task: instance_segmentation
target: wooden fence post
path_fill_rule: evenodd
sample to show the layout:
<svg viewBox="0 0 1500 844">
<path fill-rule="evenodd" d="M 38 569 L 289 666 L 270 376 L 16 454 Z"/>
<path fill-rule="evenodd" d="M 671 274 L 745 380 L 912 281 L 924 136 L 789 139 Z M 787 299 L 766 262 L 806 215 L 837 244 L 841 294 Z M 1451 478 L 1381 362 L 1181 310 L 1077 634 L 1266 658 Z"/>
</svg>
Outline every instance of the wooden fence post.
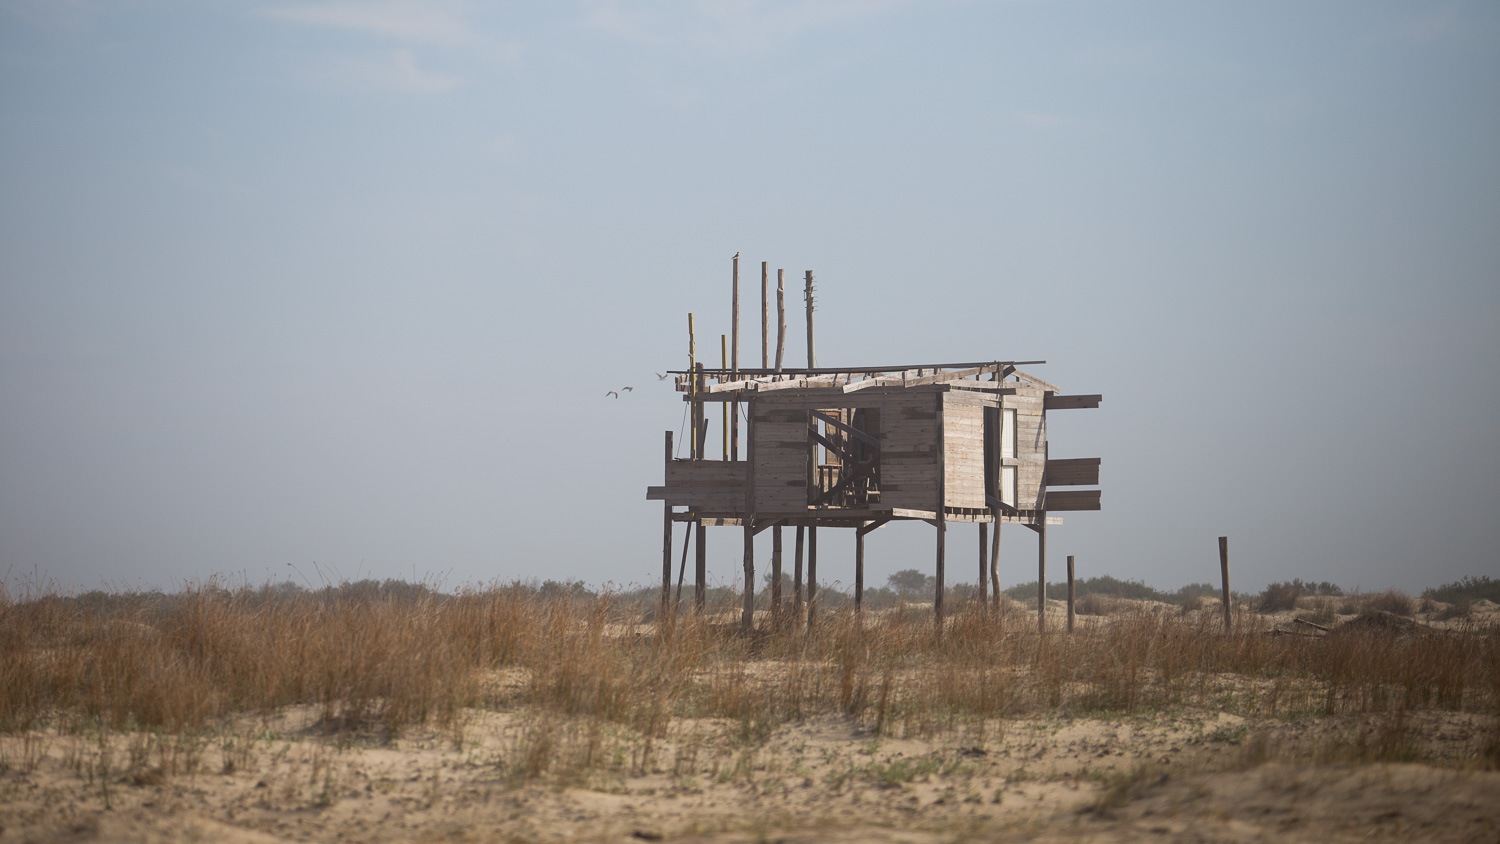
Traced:
<svg viewBox="0 0 1500 844">
<path fill-rule="evenodd" d="M 1222 603 L 1224 622 L 1224 629 L 1226 633 L 1232 632 L 1232 624 L 1231 599 L 1228 550 L 1228 536 L 1220 536 L 1218 540 L 1222 583 Z"/>
<path fill-rule="evenodd" d="M 1075 616 L 1075 555 L 1067 555 L 1067 632 L 1071 634 L 1074 630 Z"/>
</svg>

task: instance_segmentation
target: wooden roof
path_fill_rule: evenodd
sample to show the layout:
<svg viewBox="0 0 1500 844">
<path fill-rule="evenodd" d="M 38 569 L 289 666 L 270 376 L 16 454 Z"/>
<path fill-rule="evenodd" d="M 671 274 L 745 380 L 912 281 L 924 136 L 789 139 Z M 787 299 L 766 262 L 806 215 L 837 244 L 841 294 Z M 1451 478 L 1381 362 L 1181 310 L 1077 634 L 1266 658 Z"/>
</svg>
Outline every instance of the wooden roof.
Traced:
<svg viewBox="0 0 1500 844">
<path fill-rule="evenodd" d="M 734 394 L 749 392 L 759 393 L 793 389 L 849 393 L 870 388 L 906 389 L 941 384 L 960 385 L 968 389 L 989 390 L 1012 389 L 1021 382 L 1052 392 L 1058 392 L 1057 386 L 1017 369 L 1018 365 L 1042 364 L 1046 361 L 990 361 L 867 367 L 838 367 L 763 369 L 699 368 L 705 382 L 700 389 L 699 395 Z M 690 391 L 692 372 L 674 369 L 676 388 L 684 393 Z"/>
</svg>

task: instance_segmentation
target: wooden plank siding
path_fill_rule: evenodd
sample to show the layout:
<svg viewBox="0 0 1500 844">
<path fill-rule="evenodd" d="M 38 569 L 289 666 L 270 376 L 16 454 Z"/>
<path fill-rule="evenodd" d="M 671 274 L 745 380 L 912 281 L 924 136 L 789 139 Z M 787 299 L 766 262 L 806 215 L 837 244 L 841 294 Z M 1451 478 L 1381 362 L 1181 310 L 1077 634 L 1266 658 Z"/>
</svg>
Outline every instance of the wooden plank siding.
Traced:
<svg viewBox="0 0 1500 844">
<path fill-rule="evenodd" d="M 1068 491 L 1050 491 L 1047 498 L 1047 507 L 1049 511 L 1066 511 L 1097 510 L 1101 509 L 1101 490 L 1070 490 Z"/>
<path fill-rule="evenodd" d="M 1044 508 L 1044 484 L 1092 485 L 1098 483 L 1098 461 L 1052 461 L 1050 473 L 1046 453 L 1045 410 L 1052 396 L 1036 385 L 1008 382 L 1005 391 L 954 389 L 942 383 L 907 389 L 876 387 L 846 393 L 830 390 L 783 390 L 743 395 L 755 445 L 739 463 L 674 461 L 668 464 L 666 487 L 652 488 L 652 497 L 733 519 L 751 511 L 759 518 L 808 517 L 809 423 L 812 410 L 849 420 L 854 409 L 877 410 L 881 460 L 879 508 L 933 512 L 939 508 L 986 509 L 986 439 L 1000 436 L 985 423 L 985 407 L 1015 410 L 1015 456 L 1002 462 L 1015 468 L 1015 505 L 1024 512 Z M 1063 506 L 1089 506 L 1090 501 L 1065 497 L 1057 500 Z"/>
<path fill-rule="evenodd" d="M 934 396 L 939 387 L 894 391 L 876 388 L 848 393 L 790 391 L 758 394 L 750 404 L 756 433 L 754 511 L 763 517 L 807 512 L 807 474 L 808 428 L 811 410 L 835 413 L 840 410 L 864 408 L 880 412 L 881 506 L 933 510 L 937 502 L 936 447 L 937 427 Z"/>
<path fill-rule="evenodd" d="M 1046 482 L 1049 487 L 1058 486 L 1091 486 L 1099 484 L 1101 458 L 1049 459 L 1046 464 Z"/>
<path fill-rule="evenodd" d="M 943 449 L 944 507 L 985 508 L 984 446 L 985 431 L 982 395 L 950 392 L 943 395 Z"/>
<path fill-rule="evenodd" d="M 1087 395 L 1048 395 L 1045 399 L 1045 405 L 1047 409 L 1079 409 L 1098 408 L 1102 400 L 1102 394 L 1089 394 Z"/>
<path fill-rule="evenodd" d="M 648 488 L 648 500 L 662 500 L 673 506 L 685 506 L 699 513 L 720 516 L 740 516 L 745 510 L 748 463 L 717 460 L 702 460 L 698 461 L 675 459 L 666 463 L 666 485 Z"/>
<path fill-rule="evenodd" d="M 1040 509 L 1042 504 L 1043 484 L 1046 461 L 1046 441 L 1044 400 L 1045 394 L 1038 389 L 1019 389 L 1016 395 L 1003 397 L 1003 407 L 1016 409 L 1016 463 L 1017 467 L 1016 492 L 1017 508 L 1025 510 Z"/>
</svg>

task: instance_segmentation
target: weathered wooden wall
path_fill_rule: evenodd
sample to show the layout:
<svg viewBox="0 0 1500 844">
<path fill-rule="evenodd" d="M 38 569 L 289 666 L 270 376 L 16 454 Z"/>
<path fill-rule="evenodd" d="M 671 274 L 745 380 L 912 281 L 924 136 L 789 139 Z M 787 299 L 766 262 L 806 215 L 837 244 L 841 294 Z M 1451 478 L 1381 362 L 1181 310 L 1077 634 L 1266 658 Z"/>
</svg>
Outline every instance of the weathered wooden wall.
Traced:
<svg viewBox="0 0 1500 844">
<path fill-rule="evenodd" d="M 943 411 L 942 416 L 944 440 L 942 446 L 943 459 L 944 505 L 950 507 L 986 509 L 984 407 L 995 405 L 997 397 L 984 393 L 965 391 L 942 392 Z"/>
<path fill-rule="evenodd" d="M 1017 478 L 1017 508 L 1023 510 L 1040 510 L 1045 469 L 1047 437 L 1045 427 L 1044 404 L 1044 394 L 1041 390 L 1023 388 L 1013 395 L 1004 397 L 1004 407 L 1016 409 L 1017 442 L 1016 459 L 1018 467 Z"/>
<path fill-rule="evenodd" d="M 850 394 L 827 393 L 763 394 L 749 400 L 755 444 L 754 509 L 759 516 L 801 514 L 806 512 L 809 450 L 807 432 L 811 411 L 864 408 L 878 411 L 881 446 L 881 507 L 934 510 L 938 496 L 937 450 L 937 392 L 925 390 L 887 391 L 868 390 Z"/>
<path fill-rule="evenodd" d="M 702 513 L 735 517 L 742 515 L 745 507 L 747 473 L 749 464 L 745 461 L 702 460 L 696 461 L 676 459 L 667 462 L 665 492 L 663 496 L 649 495 L 653 499 L 660 498 L 675 506 L 685 506 Z"/>
<path fill-rule="evenodd" d="M 828 390 L 792 390 L 745 394 L 743 399 L 750 419 L 747 461 L 669 461 L 665 488 L 654 488 L 649 497 L 688 507 L 702 514 L 732 518 L 745 516 L 749 492 L 749 511 L 759 518 L 807 515 L 810 453 L 808 430 L 811 412 L 863 408 L 878 412 L 878 435 L 881 442 L 879 507 L 930 512 L 942 507 L 987 510 L 986 437 L 998 456 L 1004 410 L 1015 411 L 1014 455 L 1001 458 L 1002 463 L 1016 468 L 1015 506 L 1023 512 L 1041 509 L 1046 464 L 1045 390 L 1028 384 L 1009 385 L 1003 393 L 935 385 L 905 389 L 874 388 L 847 394 Z M 985 408 L 998 408 L 991 424 L 986 426 Z"/>
</svg>

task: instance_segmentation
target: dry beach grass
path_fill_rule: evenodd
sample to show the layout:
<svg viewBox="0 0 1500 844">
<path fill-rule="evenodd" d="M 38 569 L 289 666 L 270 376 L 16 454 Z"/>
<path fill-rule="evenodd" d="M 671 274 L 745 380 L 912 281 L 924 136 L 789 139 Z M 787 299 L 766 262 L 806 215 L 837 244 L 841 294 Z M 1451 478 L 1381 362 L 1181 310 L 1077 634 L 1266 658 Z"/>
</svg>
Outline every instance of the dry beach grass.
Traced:
<svg viewBox="0 0 1500 844">
<path fill-rule="evenodd" d="M 814 840 L 1129 839 L 1148 833 L 1183 840 L 1258 840 L 1265 838 L 1491 840 L 1500 832 L 1500 608 L 1482 599 L 1454 617 L 1450 604 L 1428 601 L 1409 618 L 1367 607 L 1384 596 L 1309 601 L 1272 615 L 1237 609 L 1235 633 L 1223 634 L 1217 603 L 1191 609 L 1117 598 L 1099 604 L 1073 634 L 1035 632 L 1035 616 L 1016 605 L 959 611 L 940 632 L 923 605 L 868 613 L 826 612 L 810 636 L 760 616 L 761 633 L 737 635 L 734 610 L 655 623 L 642 605 L 622 597 L 545 594 L 522 584 L 443 593 L 420 587 L 359 584 L 313 591 L 209 585 L 170 595 L 25 596 L 0 602 L 0 836 L 4 840 L 639 840 Z"/>
</svg>

